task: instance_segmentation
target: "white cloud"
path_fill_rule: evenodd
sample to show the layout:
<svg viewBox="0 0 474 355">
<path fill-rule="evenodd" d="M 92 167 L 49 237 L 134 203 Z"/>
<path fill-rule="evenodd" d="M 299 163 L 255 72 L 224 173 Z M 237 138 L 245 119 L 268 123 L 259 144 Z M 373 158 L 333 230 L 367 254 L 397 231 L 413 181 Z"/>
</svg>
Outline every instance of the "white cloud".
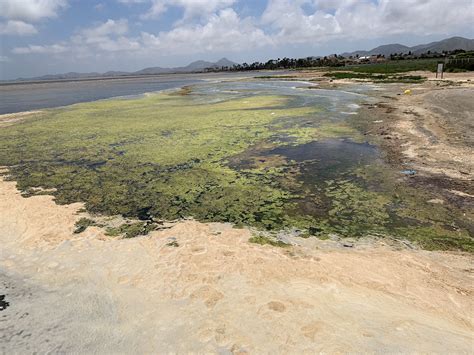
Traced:
<svg viewBox="0 0 474 355">
<path fill-rule="evenodd" d="M 83 56 L 98 54 L 105 52 L 132 51 L 140 49 L 141 45 L 137 40 L 125 36 L 128 31 L 128 21 L 124 19 L 114 20 L 110 19 L 102 23 L 79 31 L 66 42 L 49 45 L 31 45 L 24 47 L 18 47 L 11 50 L 15 54 L 58 54 L 68 52 Z"/>
<path fill-rule="evenodd" d="M 128 32 L 128 22 L 126 19 L 122 19 L 116 20 L 109 19 L 103 23 L 93 27 L 85 29 L 79 32 L 81 35 L 87 38 L 91 38 L 100 37 L 111 35 L 122 35 Z"/>
<path fill-rule="evenodd" d="M 114 20 L 110 19 L 105 22 L 96 26 L 79 31 L 79 33 L 71 38 L 71 39 L 75 46 L 81 48 L 82 52 L 86 51 L 87 49 L 108 52 L 136 50 L 140 48 L 140 43 L 132 39 L 125 36 L 128 32 L 128 21 L 125 19 Z"/>
<path fill-rule="evenodd" d="M 32 45 L 25 47 L 15 48 L 12 53 L 19 54 L 42 53 L 50 53 L 54 54 L 68 52 L 83 56 L 96 55 L 121 51 L 144 57 L 164 53 L 168 55 L 175 55 L 197 53 L 203 53 L 211 51 L 240 51 L 252 48 L 258 48 L 272 44 L 272 40 L 259 28 L 255 24 L 252 18 L 241 19 L 233 9 L 229 8 L 220 11 L 216 14 L 210 16 L 206 24 L 190 24 L 177 26 L 168 32 L 161 32 L 157 34 L 142 32 L 140 37 L 127 36 L 128 30 L 128 20 L 114 20 L 110 19 L 93 27 L 81 30 L 71 37 L 68 43 L 62 43 L 44 46 Z"/>
<path fill-rule="evenodd" d="M 169 54 L 202 53 L 212 51 L 238 51 L 270 45 L 271 41 L 260 28 L 256 27 L 251 18 L 240 19 L 236 12 L 229 8 L 219 11 L 219 13 L 211 16 L 206 24 L 185 25 L 177 27 L 168 32 L 162 32 L 157 35 L 144 32 L 141 38 L 145 49 L 152 50 L 165 51 Z"/>
<path fill-rule="evenodd" d="M 11 60 L 6 56 L 1 56 L 0 54 L 0 62 L 8 62 Z"/>
<path fill-rule="evenodd" d="M 32 21 L 36 21 L 45 18 L 56 17 L 59 10 L 67 6 L 67 0 L 0 0 L 0 16 L 9 19 Z"/>
<path fill-rule="evenodd" d="M 18 47 L 13 49 L 11 53 L 18 54 L 33 54 L 31 53 L 40 54 L 56 54 L 66 52 L 69 48 L 65 46 L 60 44 L 54 44 L 52 45 L 30 45 L 26 47 Z"/>
<path fill-rule="evenodd" d="M 262 16 L 262 23 L 270 26 L 276 30 L 275 39 L 278 43 L 296 43 L 315 42 L 319 41 L 323 38 L 329 39 L 330 36 L 341 33 L 341 28 L 335 16 L 318 10 L 308 15 L 307 15 L 301 6 L 307 1 L 274 0 L 269 2 L 268 6 Z"/>
<path fill-rule="evenodd" d="M 127 51 L 133 51 L 137 50 L 141 48 L 141 44 L 137 41 L 133 39 L 123 36 L 114 39 L 108 38 L 108 37 L 101 41 L 96 44 L 96 48 L 102 51 L 108 52 Z"/>
<path fill-rule="evenodd" d="M 103 3 L 99 3 L 95 5 L 94 4 L 94 9 L 98 11 L 100 11 L 105 10 L 103 9 L 107 6 Z"/>
<path fill-rule="evenodd" d="M 382 0 L 376 2 L 366 0 L 270 0 L 262 16 L 262 24 L 271 26 L 276 32 L 275 38 L 278 43 L 314 43 L 326 41 L 336 38 L 374 38 L 397 34 L 427 35 L 449 33 L 470 26 L 474 23 L 474 2 L 470 0 Z"/>
<path fill-rule="evenodd" d="M 26 23 L 22 21 L 12 20 L 10 20 L 5 23 L 0 23 L 0 34 L 11 35 L 28 35 L 35 34 L 38 32 L 34 26 L 30 24 Z"/>
<path fill-rule="evenodd" d="M 148 11 L 141 17 L 145 19 L 158 18 L 163 14 L 171 7 L 178 7 L 184 9 L 184 15 L 183 19 L 189 19 L 195 17 L 206 17 L 212 14 L 216 13 L 216 11 L 227 8 L 233 5 L 238 0 L 117 0 L 122 3 L 132 4 L 141 3 L 148 3 L 151 5 Z"/>
</svg>

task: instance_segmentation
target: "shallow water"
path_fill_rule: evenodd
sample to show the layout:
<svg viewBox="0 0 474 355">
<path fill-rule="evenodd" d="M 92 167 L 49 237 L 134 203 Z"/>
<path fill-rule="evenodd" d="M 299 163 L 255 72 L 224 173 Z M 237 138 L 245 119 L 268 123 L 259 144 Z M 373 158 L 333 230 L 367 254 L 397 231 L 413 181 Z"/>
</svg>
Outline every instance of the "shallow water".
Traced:
<svg viewBox="0 0 474 355">
<path fill-rule="evenodd" d="M 63 106 L 79 103 L 124 96 L 132 98 L 145 93 L 179 88 L 183 86 L 213 80 L 227 80 L 232 78 L 252 76 L 256 73 L 222 73 L 216 74 L 210 73 L 208 74 L 185 74 L 165 75 L 137 78 L 118 78 L 102 80 L 86 80 L 55 82 L 16 83 L 12 84 L 4 83 L 0 84 L 0 114 L 12 113 L 33 110 Z"/>
<path fill-rule="evenodd" d="M 347 139 L 325 139 L 320 141 L 316 141 L 296 146 L 285 146 L 276 148 L 264 153 L 264 155 L 279 155 L 283 156 L 287 159 L 299 163 L 306 163 L 301 167 L 302 172 L 301 179 L 308 183 L 316 183 L 328 179 L 333 179 L 365 165 L 372 164 L 378 159 L 379 155 L 378 149 L 374 146 L 367 143 L 357 143 Z"/>
<path fill-rule="evenodd" d="M 311 89 L 307 87 L 318 87 L 314 83 L 301 81 L 269 80 L 256 79 L 251 81 L 231 81 L 208 84 L 200 84 L 195 86 L 193 91 L 196 95 L 195 100 L 202 103 L 218 102 L 232 99 L 249 97 L 263 95 L 282 95 L 290 98 L 289 107 L 301 107 L 317 105 L 331 113 L 335 114 L 339 114 L 341 110 L 355 112 L 359 106 L 356 103 L 369 98 L 364 94 L 371 90 L 371 87 L 367 85 L 356 85 L 348 91 L 317 89 L 319 90 Z"/>
</svg>

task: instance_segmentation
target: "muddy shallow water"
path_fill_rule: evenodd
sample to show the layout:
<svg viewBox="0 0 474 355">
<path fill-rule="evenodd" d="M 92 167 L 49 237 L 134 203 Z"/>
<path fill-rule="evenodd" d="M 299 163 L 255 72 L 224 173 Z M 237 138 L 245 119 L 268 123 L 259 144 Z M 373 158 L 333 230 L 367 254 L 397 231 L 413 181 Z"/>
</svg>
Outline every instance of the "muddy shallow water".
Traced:
<svg viewBox="0 0 474 355">
<path fill-rule="evenodd" d="M 342 138 L 340 139 L 329 139 L 293 146 L 285 146 L 272 149 L 264 153 L 265 156 L 278 155 L 283 156 L 288 160 L 303 163 L 308 162 L 304 166 L 302 171 L 301 178 L 306 182 L 312 182 L 316 183 L 321 180 L 338 178 L 342 174 L 346 173 L 359 166 L 374 163 L 380 155 L 376 147 L 367 143 L 359 143 L 346 139 Z"/>
</svg>

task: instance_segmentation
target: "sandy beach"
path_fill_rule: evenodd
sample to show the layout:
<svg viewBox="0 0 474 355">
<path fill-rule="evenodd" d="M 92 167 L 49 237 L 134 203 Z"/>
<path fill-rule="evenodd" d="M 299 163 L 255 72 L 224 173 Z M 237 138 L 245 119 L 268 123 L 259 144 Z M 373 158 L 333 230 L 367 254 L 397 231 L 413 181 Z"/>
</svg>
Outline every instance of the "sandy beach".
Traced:
<svg viewBox="0 0 474 355">
<path fill-rule="evenodd" d="M 356 243 L 351 249 L 332 241 L 304 240 L 289 248 L 278 248 L 247 243 L 251 232 L 220 224 L 203 224 L 193 221 L 182 221 L 167 230 L 136 238 L 116 240 L 104 236 L 100 229 L 92 227 L 81 235 L 73 234 L 74 222 L 80 217 L 79 204 L 58 207 L 49 196 L 21 197 L 13 182 L 0 181 L 0 228 L 2 284 L 9 306 L 2 313 L 1 351 L 22 353 L 34 351 L 99 352 L 178 352 L 287 353 L 406 352 L 469 353 L 472 349 L 472 313 L 465 311 L 473 308 L 472 256 L 466 254 L 402 249 L 382 243 Z M 177 241 L 178 247 L 168 245 L 170 241 Z"/>
</svg>

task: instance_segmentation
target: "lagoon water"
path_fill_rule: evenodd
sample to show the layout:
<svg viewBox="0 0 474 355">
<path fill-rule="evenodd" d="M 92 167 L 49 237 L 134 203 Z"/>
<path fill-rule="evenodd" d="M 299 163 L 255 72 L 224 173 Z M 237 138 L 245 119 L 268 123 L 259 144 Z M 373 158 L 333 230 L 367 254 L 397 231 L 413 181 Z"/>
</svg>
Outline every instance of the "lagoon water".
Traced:
<svg viewBox="0 0 474 355">
<path fill-rule="evenodd" d="M 70 105 L 75 103 L 86 102 L 115 97 L 138 95 L 151 92 L 173 89 L 192 84 L 211 81 L 235 79 L 241 77 L 251 77 L 257 74 L 253 72 L 245 73 L 221 73 L 161 75 L 141 77 L 88 80 L 46 82 L 31 82 L 1 83 L 0 88 L 0 114 L 12 113 Z"/>
<path fill-rule="evenodd" d="M 258 79 L 260 72 L 248 72 L 244 73 L 217 73 L 161 75 L 144 77 L 67 81 L 4 84 L 0 86 L 0 114 L 20 112 L 24 111 L 65 106 L 77 103 L 116 98 L 133 99 L 146 93 L 177 89 L 187 85 L 194 85 L 192 98 L 196 104 L 206 104 L 261 95 L 281 95 L 290 98 L 287 106 L 294 107 L 312 106 L 317 108 L 313 115 L 306 117 L 278 120 L 277 124 L 281 123 L 289 127 L 295 126 L 318 127 L 322 121 L 338 122 L 348 120 L 347 114 L 355 114 L 360 106 L 356 103 L 370 99 L 364 94 L 372 88 L 368 85 L 353 85 L 349 91 L 314 89 L 318 85 L 303 81 Z M 293 160 L 302 161 L 319 158 L 319 165 L 330 162 L 340 164 L 348 169 L 359 163 L 361 158 L 365 163 L 374 159 L 375 147 L 346 140 L 347 137 L 340 137 L 329 141 L 309 143 L 298 147 L 281 147 L 269 152 L 259 152 L 265 155 L 281 155 Z M 273 136 L 277 141 L 291 143 L 292 139 L 285 136 Z"/>
</svg>

